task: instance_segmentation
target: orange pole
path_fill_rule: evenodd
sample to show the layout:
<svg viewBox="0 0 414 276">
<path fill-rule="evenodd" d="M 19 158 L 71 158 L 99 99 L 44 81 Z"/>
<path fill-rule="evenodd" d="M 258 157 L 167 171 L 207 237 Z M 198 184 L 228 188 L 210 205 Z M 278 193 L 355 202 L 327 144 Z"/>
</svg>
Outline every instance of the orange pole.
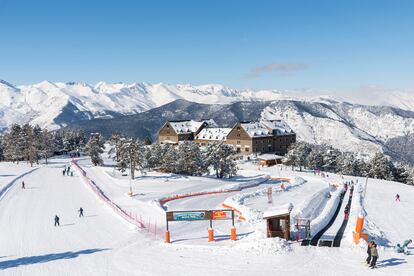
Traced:
<svg viewBox="0 0 414 276">
<path fill-rule="evenodd" d="M 231 239 L 232 241 L 236 241 L 237 239 L 236 233 L 236 229 L 233 225 L 231 228 Z"/>
<path fill-rule="evenodd" d="M 165 236 L 165 243 L 171 243 L 170 240 L 170 232 L 167 230 L 166 229 Z"/>
<path fill-rule="evenodd" d="M 364 218 L 361 213 L 360 215 L 359 213 L 357 220 L 355 232 L 360 233 L 362 233 L 362 230 L 364 222 Z"/>
<path fill-rule="evenodd" d="M 212 228 L 209 228 L 208 231 L 208 240 L 209 242 L 213 242 L 214 240 L 214 232 Z"/>
</svg>

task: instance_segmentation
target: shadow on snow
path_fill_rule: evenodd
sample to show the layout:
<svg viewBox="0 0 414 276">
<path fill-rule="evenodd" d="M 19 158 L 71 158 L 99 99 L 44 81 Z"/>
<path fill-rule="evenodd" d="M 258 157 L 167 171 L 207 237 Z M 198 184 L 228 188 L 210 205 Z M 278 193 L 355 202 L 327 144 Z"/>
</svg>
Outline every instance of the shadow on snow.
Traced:
<svg viewBox="0 0 414 276">
<path fill-rule="evenodd" d="M 398 258 L 388 258 L 390 259 L 382 260 L 378 261 L 377 265 L 379 266 L 377 267 L 381 267 L 394 266 L 406 263 L 408 262 L 404 259 Z"/>
<path fill-rule="evenodd" d="M 76 258 L 82 255 L 92 254 L 97 252 L 110 250 L 106 248 L 104 249 L 90 249 L 82 250 L 74 252 L 70 251 L 59 253 L 48 254 L 36 256 L 31 256 L 18 258 L 13 260 L 9 260 L 0 262 L 0 270 L 22 266 L 36 264 L 65 259 L 71 259 Z"/>
</svg>

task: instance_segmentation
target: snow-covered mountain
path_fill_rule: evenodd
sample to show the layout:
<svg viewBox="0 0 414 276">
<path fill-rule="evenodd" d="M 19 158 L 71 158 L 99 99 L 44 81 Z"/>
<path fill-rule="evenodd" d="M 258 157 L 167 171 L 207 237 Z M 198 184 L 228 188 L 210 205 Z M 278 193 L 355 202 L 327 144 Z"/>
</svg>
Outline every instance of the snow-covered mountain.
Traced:
<svg viewBox="0 0 414 276">
<path fill-rule="evenodd" d="M 15 122 L 28 122 L 55 129 L 77 121 L 95 118 L 106 118 L 139 113 L 179 99 L 183 99 L 194 102 L 212 104 L 223 104 L 242 101 L 274 100 L 288 98 L 277 91 L 268 91 L 238 90 L 229 88 L 216 84 L 196 86 L 188 85 L 177 85 L 141 83 L 126 84 L 122 83 L 110 83 L 100 82 L 93 86 L 86 83 L 71 82 L 67 83 L 44 81 L 38 84 L 18 86 L 14 86 L 5 81 L 0 81 L 0 128 L 5 128 Z"/>
<path fill-rule="evenodd" d="M 320 144 L 324 143 L 345 151 L 350 151 L 358 153 L 370 155 L 376 151 L 384 151 L 386 142 L 392 138 L 405 136 L 409 133 L 414 133 L 414 112 L 385 106 L 367 106 L 333 101 L 317 102 L 295 101 L 274 101 L 263 110 L 261 117 L 264 119 L 284 119 L 294 129 L 298 136 L 298 140 L 304 141 L 315 144 Z"/>
<path fill-rule="evenodd" d="M 173 85 L 160 83 L 152 84 L 146 82 L 129 84 L 100 82 L 93 86 L 86 83 L 70 82 L 66 83 L 45 81 L 30 85 L 15 86 L 5 81 L 0 80 L 0 131 L 15 122 L 22 123 L 28 122 L 52 129 L 59 128 L 75 122 L 96 118 L 111 118 L 124 115 L 136 114 L 181 99 L 192 102 L 210 104 L 227 104 L 242 101 L 305 100 L 309 102 L 329 103 L 338 99 L 331 96 L 320 96 L 314 91 L 305 90 L 301 91 L 255 90 L 247 89 L 233 89 L 217 84 L 212 84 L 195 86 L 188 84 Z M 401 92 L 394 92 L 375 96 L 371 92 L 369 101 L 370 105 L 386 105 L 414 111 L 414 99 L 409 93 Z M 355 100 L 365 101 L 361 98 Z"/>
</svg>

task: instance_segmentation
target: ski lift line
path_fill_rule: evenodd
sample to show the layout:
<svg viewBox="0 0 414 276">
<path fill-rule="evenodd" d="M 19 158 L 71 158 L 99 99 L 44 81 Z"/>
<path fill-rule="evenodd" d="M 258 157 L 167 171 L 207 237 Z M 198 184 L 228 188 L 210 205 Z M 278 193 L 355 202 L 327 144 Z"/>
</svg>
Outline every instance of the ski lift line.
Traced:
<svg viewBox="0 0 414 276">
<path fill-rule="evenodd" d="M 343 199 L 346 193 L 346 191 L 345 191 L 340 195 L 340 199 L 339 201 L 336 209 L 334 214 L 330 220 L 324 228 L 323 228 L 311 239 L 309 244 L 315 246 L 317 246 L 319 242 L 319 240 L 322 236 L 332 225 L 335 221 L 341 208 L 343 201 Z M 302 245 L 308 245 L 306 244 L 302 243 Z"/>
<path fill-rule="evenodd" d="M 344 232 L 349 220 L 349 216 L 348 219 L 346 219 L 344 218 L 343 222 L 334 239 L 333 243 L 333 247 L 340 247 L 341 241 L 343 237 Z M 353 196 L 354 189 L 351 193 L 350 191 L 348 202 L 348 206 L 351 207 Z M 349 208 L 349 214 L 351 209 L 352 208 Z"/>
</svg>

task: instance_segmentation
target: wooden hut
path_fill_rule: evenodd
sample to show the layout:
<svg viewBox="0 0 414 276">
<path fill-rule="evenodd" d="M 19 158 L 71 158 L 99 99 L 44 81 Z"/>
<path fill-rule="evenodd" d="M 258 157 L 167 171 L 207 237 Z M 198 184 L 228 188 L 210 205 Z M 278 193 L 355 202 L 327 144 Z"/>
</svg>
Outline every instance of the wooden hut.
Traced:
<svg viewBox="0 0 414 276">
<path fill-rule="evenodd" d="M 263 154 L 259 156 L 258 155 L 259 165 L 264 166 L 272 166 L 277 164 L 281 164 L 282 162 L 283 157 L 278 155 L 272 154 Z"/>
<path fill-rule="evenodd" d="M 267 237 L 278 237 L 283 238 L 289 241 L 290 235 L 290 211 L 288 208 L 280 209 L 276 209 L 272 208 L 264 212 L 263 217 L 266 221 L 267 231 Z"/>
</svg>

